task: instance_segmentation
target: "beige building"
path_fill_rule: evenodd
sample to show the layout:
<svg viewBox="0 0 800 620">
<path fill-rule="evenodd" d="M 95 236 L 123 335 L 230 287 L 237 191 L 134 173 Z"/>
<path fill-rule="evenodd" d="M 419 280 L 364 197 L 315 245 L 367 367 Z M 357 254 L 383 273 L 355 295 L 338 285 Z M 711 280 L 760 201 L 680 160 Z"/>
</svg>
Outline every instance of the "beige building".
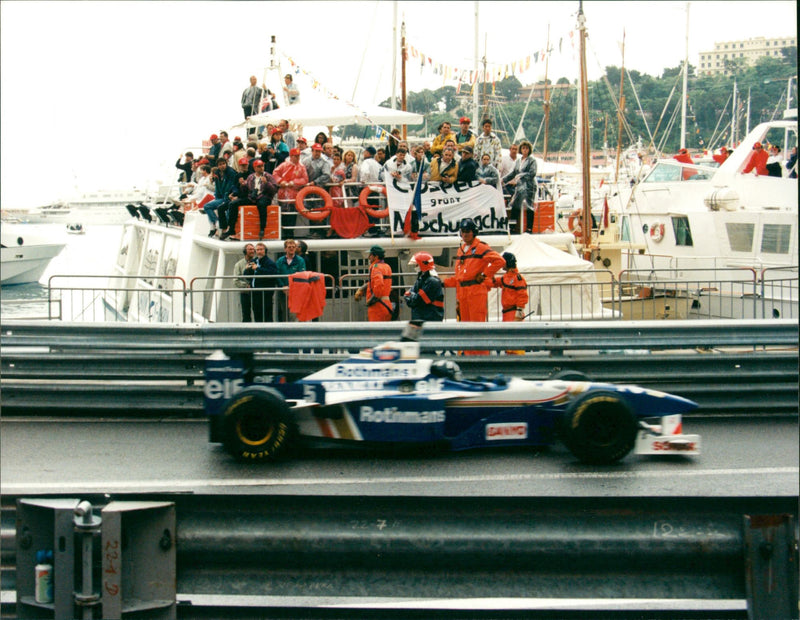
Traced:
<svg viewBox="0 0 800 620">
<path fill-rule="evenodd" d="M 698 75 L 713 75 L 726 73 L 726 67 L 730 61 L 743 62 L 748 65 L 753 65 L 757 59 L 763 56 L 769 56 L 782 59 L 782 48 L 797 46 L 796 36 L 785 36 L 787 37 L 770 38 L 758 37 L 740 41 L 732 41 L 715 43 L 712 51 L 701 52 L 697 69 Z"/>
</svg>

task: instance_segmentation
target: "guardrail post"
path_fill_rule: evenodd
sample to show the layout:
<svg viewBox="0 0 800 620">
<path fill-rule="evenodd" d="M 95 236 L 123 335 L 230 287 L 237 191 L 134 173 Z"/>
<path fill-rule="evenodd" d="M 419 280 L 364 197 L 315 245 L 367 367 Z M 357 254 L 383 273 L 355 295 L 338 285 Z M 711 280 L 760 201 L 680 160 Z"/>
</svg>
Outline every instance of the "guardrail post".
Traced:
<svg viewBox="0 0 800 620">
<path fill-rule="evenodd" d="M 795 533 L 792 515 L 745 515 L 745 565 L 748 619 L 753 620 L 768 620 L 778 618 L 798 618 L 798 543 Z"/>
<path fill-rule="evenodd" d="M 93 537 L 100 533 L 101 523 L 101 518 L 94 516 L 91 503 L 87 501 L 82 501 L 74 508 L 74 527 L 81 540 L 81 563 L 82 575 L 80 592 L 75 591 L 74 598 L 76 606 L 82 610 L 82 616 L 84 620 L 91 620 L 94 616 L 93 608 L 100 604 L 100 595 L 95 592 L 93 576 Z"/>
</svg>

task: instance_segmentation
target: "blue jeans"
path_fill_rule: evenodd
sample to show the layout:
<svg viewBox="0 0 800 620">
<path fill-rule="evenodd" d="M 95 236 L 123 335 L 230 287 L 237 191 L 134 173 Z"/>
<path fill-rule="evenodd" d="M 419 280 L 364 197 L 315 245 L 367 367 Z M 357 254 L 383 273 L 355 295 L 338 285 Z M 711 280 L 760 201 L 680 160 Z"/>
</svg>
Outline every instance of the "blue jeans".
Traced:
<svg viewBox="0 0 800 620">
<path fill-rule="evenodd" d="M 219 220 L 221 230 L 227 229 L 227 222 L 226 213 L 228 201 L 224 199 L 216 199 L 209 202 L 204 206 L 204 210 L 208 217 L 211 224 L 215 226 Z M 219 208 L 219 217 L 218 219 L 217 212 Z"/>
</svg>

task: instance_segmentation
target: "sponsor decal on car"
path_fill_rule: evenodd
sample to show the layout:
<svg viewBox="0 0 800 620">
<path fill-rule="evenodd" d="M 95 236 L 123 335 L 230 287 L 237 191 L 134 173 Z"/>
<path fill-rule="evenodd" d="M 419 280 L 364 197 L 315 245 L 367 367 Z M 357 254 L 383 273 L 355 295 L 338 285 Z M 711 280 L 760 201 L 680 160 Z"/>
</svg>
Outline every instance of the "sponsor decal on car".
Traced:
<svg viewBox="0 0 800 620">
<path fill-rule="evenodd" d="M 337 365 L 335 373 L 337 377 L 358 378 L 378 378 L 405 377 L 409 376 L 414 367 L 404 366 L 382 366 L 341 364 Z"/>
<path fill-rule="evenodd" d="M 400 359 L 401 355 L 401 351 L 398 349 L 379 349 L 377 350 L 373 350 L 373 359 L 380 361 L 394 361 Z"/>
<path fill-rule="evenodd" d="M 485 428 L 485 438 L 487 441 L 528 439 L 528 424 L 525 422 L 506 422 L 504 423 L 495 423 L 487 424 Z"/>
<path fill-rule="evenodd" d="M 359 409 L 359 422 L 382 423 L 425 424 L 441 423 L 445 421 L 445 413 L 443 409 L 430 411 L 403 411 L 395 407 L 387 407 L 383 409 L 374 409 L 373 407 L 362 405 Z"/>
</svg>

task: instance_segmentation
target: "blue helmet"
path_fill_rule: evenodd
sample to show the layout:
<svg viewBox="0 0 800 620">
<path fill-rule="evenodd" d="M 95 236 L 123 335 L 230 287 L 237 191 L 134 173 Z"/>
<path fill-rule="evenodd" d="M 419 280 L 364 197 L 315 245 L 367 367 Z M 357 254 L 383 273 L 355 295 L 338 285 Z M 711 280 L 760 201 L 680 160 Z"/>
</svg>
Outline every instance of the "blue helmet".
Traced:
<svg viewBox="0 0 800 620">
<path fill-rule="evenodd" d="M 473 234 L 477 234 L 478 228 L 475 222 L 472 218 L 463 218 L 460 223 L 460 231 L 465 232 L 472 232 Z"/>
</svg>

